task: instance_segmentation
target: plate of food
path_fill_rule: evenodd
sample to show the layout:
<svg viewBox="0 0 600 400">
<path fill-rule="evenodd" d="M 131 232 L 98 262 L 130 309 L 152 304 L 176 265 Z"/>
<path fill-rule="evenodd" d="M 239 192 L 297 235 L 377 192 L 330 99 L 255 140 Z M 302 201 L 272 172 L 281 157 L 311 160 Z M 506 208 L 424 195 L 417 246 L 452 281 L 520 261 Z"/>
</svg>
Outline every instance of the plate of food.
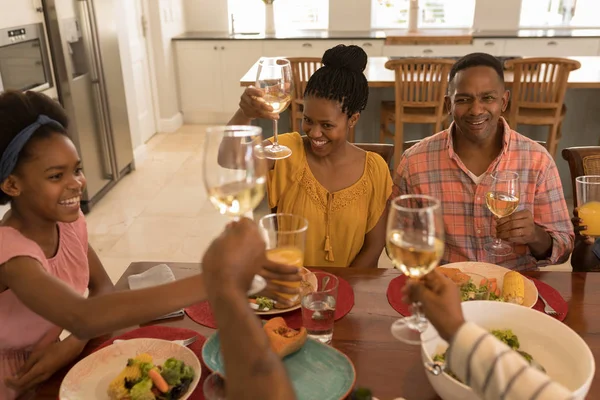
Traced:
<svg viewBox="0 0 600 400">
<path fill-rule="evenodd" d="M 306 329 L 295 330 L 288 327 L 282 317 L 276 317 L 264 323 L 263 328 L 268 335 L 273 351 L 283 359 L 284 365 L 294 387 L 298 400 L 336 400 L 345 399 L 354 388 L 356 374 L 353 364 L 347 356 L 334 348 L 312 339 L 308 338 Z M 219 335 L 216 331 L 205 343 L 202 352 L 203 361 L 210 370 L 225 376 L 224 366 L 221 354 Z"/>
<path fill-rule="evenodd" d="M 255 311 L 256 315 L 274 315 L 288 312 L 296 310 L 300 308 L 300 295 L 298 295 L 290 299 L 294 303 L 290 306 L 279 303 L 274 300 L 267 297 L 257 296 L 250 296 L 248 299 L 250 305 Z M 317 286 L 317 281 L 315 275 L 306 268 L 302 268 L 301 274 L 303 279 L 300 283 L 300 290 L 303 292 L 312 292 Z"/>
<path fill-rule="evenodd" d="M 485 290 L 489 290 L 489 295 L 487 300 L 507 302 L 522 305 L 531 309 L 536 304 L 538 297 L 538 291 L 535 285 L 531 280 L 526 278 L 518 272 L 514 271 L 492 264 L 480 262 L 460 262 L 443 265 L 437 269 L 456 283 L 460 288 L 463 301 L 476 300 L 484 300 L 476 296 L 472 296 L 472 293 L 479 293 Z"/>
<path fill-rule="evenodd" d="M 173 342 L 159 339 L 142 338 L 127 340 L 110 345 L 90 355 L 77 363 L 65 376 L 59 391 L 59 400 L 82 400 L 86 399 L 107 400 L 146 400 L 187 399 L 195 389 L 201 377 L 201 365 L 195 354 L 189 349 Z"/>
</svg>

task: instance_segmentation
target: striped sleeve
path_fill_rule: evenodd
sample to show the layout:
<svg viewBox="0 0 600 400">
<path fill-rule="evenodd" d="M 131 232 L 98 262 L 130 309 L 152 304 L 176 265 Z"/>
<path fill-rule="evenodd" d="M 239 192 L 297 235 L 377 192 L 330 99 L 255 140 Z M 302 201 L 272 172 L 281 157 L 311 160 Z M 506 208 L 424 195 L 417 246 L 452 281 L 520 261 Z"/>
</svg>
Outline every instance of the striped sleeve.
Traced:
<svg viewBox="0 0 600 400">
<path fill-rule="evenodd" d="M 484 400 L 566 400 L 572 398 L 572 393 L 566 388 L 558 383 L 551 380 L 547 375 L 532 367 L 517 353 L 483 329 L 473 323 L 465 323 L 454 337 L 447 355 L 448 366 L 458 377 L 475 391 Z"/>
</svg>

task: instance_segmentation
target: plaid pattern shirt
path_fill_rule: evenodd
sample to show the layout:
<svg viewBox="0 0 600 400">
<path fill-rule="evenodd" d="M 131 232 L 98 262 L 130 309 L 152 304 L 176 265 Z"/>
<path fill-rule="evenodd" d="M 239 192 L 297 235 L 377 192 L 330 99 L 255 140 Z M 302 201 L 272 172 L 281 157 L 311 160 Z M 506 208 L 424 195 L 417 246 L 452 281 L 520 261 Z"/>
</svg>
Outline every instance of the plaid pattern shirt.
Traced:
<svg viewBox="0 0 600 400">
<path fill-rule="evenodd" d="M 446 234 L 445 249 L 441 264 L 465 261 L 477 261 L 493 263 L 515 270 L 533 270 L 543 266 L 564 262 L 574 247 L 574 233 L 557 168 L 552 158 L 544 147 L 511 129 L 505 120 L 501 118 L 504 128 L 503 148 L 497 158 L 492 162 L 480 183 L 476 184 L 469 175 L 469 171 L 454 151 L 452 136 L 453 124 L 448 129 L 425 139 L 405 152 L 400 161 L 394 179 L 394 196 L 405 194 L 426 194 L 441 199 Z M 491 174 L 496 170 L 507 170 L 519 173 L 521 196 L 518 210 L 530 209 L 536 224 L 544 228 L 552 238 L 552 252 L 548 259 L 538 260 L 532 255 L 527 245 L 513 244 L 513 254 L 505 257 L 499 257 L 488 254 L 482 247 L 496 236 L 492 213 L 486 207 L 485 196 L 491 185 Z"/>
</svg>

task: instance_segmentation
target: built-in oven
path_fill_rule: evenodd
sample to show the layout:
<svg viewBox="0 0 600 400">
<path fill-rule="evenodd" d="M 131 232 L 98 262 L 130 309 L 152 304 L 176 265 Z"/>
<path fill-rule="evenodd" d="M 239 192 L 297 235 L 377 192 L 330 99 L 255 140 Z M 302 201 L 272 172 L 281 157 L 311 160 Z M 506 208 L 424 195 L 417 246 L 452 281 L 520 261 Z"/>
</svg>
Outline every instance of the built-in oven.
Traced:
<svg viewBox="0 0 600 400">
<path fill-rule="evenodd" d="M 52 86 L 51 70 L 46 46 L 43 23 L 34 24 L 4 29 L 0 29 L 0 92 L 11 89 L 16 90 L 32 90 L 39 91 L 47 89 Z"/>
</svg>

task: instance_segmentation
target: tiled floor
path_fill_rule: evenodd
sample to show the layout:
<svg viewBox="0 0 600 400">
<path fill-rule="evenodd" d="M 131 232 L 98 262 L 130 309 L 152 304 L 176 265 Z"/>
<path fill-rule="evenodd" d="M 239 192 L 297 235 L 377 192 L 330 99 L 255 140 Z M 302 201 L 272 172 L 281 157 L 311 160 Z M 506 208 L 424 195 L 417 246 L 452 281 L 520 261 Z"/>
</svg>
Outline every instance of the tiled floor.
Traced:
<svg viewBox="0 0 600 400">
<path fill-rule="evenodd" d="M 201 153 L 204 137 L 204 126 L 184 126 L 177 133 L 156 135 L 136 156 L 136 171 L 122 179 L 92 210 L 87 216 L 87 220 L 90 242 L 98 253 L 111 278 L 116 281 L 132 261 L 170 261 L 197 262 L 213 238 L 221 232 L 228 219 L 218 214 L 208 200 L 203 187 Z M 383 255 L 380 260 L 380 267 L 391 267 L 389 260 Z M 255 216 L 267 212 L 264 206 L 255 211 Z M 570 269 L 570 263 L 552 269 Z M 0 216 L 4 212 L 0 206 Z"/>
</svg>

